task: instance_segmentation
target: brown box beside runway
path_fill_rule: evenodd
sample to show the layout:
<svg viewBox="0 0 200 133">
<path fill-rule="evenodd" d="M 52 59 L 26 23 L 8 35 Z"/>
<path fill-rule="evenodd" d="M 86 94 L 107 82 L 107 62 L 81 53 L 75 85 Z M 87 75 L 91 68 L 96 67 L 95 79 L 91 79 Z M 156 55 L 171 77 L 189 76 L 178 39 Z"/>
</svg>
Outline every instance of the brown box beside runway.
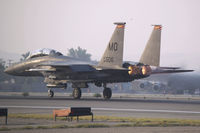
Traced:
<svg viewBox="0 0 200 133">
<path fill-rule="evenodd" d="M 54 121 L 55 120 L 56 122 L 56 117 L 66 117 L 68 121 L 72 121 L 72 117 L 76 116 L 77 117 L 77 121 L 79 121 L 79 116 L 84 116 L 91 115 L 92 117 L 91 121 L 93 121 L 93 113 L 91 112 L 91 108 L 89 107 L 71 107 L 67 109 L 53 110 Z"/>
</svg>

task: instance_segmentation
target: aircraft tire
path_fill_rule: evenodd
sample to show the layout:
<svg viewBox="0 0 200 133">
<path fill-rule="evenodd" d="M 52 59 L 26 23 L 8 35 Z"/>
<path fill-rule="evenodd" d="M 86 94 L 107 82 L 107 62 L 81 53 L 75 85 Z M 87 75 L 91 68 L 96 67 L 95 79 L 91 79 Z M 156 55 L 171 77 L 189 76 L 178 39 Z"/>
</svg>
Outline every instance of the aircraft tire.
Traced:
<svg viewBox="0 0 200 133">
<path fill-rule="evenodd" d="M 73 93 L 74 94 L 72 94 L 74 99 L 80 99 L 82 94 L 81 91 L 81 89 L 79 88 L 74 88 Z"/>
<path fill-rule="evenodd" d="M 104 88 L 103 93 L 103 95 L 104 99 L 108 100 L 109 99 L 112 97 L 112 90 L 109 88 Z"/>
<path fill-rule="evenodd" d="M 48 95 L 50 98 L 54 97 L 54 92 L 52 90 L 48 90 Z"/>
<path fill-rule="evenodd" d="M 141 83 L 140 85 L 140 89 L 141 87 L 142 89 L 145 87 L 144 83 Z"/>
</svg>

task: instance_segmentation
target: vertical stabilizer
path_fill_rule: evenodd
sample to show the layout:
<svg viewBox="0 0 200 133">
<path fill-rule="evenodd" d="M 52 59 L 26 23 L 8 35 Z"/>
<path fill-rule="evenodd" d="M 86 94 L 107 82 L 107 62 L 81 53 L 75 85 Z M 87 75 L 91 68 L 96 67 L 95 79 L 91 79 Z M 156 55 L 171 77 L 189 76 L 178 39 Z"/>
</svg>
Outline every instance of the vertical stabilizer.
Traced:
<svg viewBox="0 0 200 133">
<path fill-rule="evenodd" d="M 141 57 L 139 62 L 142 63 L 147 64 L 153 66 L 159 66 L 160 64 L 160 52 L 161 36 L 161 32 L 162 26 L 160 25 L 154 25 L 153 24 L 154 28 L 148 41 L 145 48 L 143 53 Z"/>
<path fill-rule="evenodd" d="M 125 23 L 119 22 L 121 23 L 113 23 L 117 25 L 111 38 L 103 55 L 98 65 L 98 67 L 109 68 L 113 68 L 117 69 L 118 68 L 122 68 L 123 56 L 124 37 L 124 33 Z"/>
</svg>

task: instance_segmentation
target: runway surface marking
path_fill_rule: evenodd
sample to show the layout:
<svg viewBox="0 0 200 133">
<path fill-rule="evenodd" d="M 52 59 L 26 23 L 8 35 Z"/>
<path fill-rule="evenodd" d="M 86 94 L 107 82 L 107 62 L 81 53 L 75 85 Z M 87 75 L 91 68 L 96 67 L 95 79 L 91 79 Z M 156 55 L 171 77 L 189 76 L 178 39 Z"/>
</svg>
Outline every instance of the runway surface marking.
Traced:
<svg viewBox="0 0 200 133">
<path fill-rule="evenodd" d="M 149 109 L 126 109 L 110 108 L 92 108 L 92 110 L 99 111 L 119 111 L 134 112 L 153 112 L 157 113 L 155 112 L 160 113 L 179 113 L 194 114 L 200 114 L 200 112 L 196 111 L 189 111 L 173 110 L 155 110 L 151 109 L 153 110 Z M 64 109 L 69 107 L 53 106 L 0 106 L 0 108 L 20 108 L 35 109 Z"/>
</svg>

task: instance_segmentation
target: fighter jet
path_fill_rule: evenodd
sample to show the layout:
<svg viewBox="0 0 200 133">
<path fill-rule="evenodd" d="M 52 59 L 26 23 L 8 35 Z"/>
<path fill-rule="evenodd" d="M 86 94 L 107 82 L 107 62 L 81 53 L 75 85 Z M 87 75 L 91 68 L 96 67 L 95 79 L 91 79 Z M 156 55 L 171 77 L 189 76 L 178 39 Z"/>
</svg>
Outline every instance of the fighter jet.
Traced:
<svg viewBox="0 0 200 133">
<path fill-rule="evenodd" d="M 125 25 L 124 21 L 115 23 L 116 27 L 112 36 L 102 57 L 98 64 L 93 64 L 89 62 L 85 62 L 72 57 L 64 56 L 59 52 L 49 49 L 41 49 L 37 51 L 31 53 L 27 59 L 19 63 L 9 67 L 5 71 L 5 72 L 12 75 L 21 76 L 40 76 L 44 77 L 44 81 L 49 89 L 48 92 L 50 97 L 54 97 L 54 93 L 51 88 L 66 88 L 69 83 L 71 83 L 74 89 L 72 94 L 75 99 L 81 99 L 81 88 L 87 88 L 89 83 L 93 83 L 99 87 L 104 87 L 103 94 L 104 99 L 110 99 L 112 95 L 112 90 L 106 86 L 110 83 L 126 82 L 130 82 L 137 79 L 146 78 L 152 74 L 161 73 L 190 72 L 193 70 L 182 70 L 177 67 L 159 67 L 160 55 L 160 47 L 161 29 L 161 25 L 155 25 L 152 33 L 144 51 L 139 62 L 140 63 L 124 62 L 123 61 L 124 33 Z"/>
</svg>

